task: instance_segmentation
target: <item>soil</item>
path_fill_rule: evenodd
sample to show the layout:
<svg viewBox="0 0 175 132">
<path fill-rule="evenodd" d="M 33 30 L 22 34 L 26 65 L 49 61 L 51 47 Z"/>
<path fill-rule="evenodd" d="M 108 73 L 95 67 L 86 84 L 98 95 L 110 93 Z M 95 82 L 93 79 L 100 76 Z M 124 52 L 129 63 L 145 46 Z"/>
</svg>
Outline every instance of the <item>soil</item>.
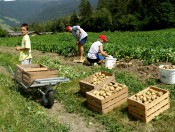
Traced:
<svg viewBox="0 0 175 132">
<path fill-rule="evenodd" d="M 73 132 L 77 132 L 81 130 L 81 132 L 90 132 L 101 131 L 105 131 L 105 129 L 103 125 L 98 123 L 87 122 L 84 118 L 77 114 L 67 113 L 64 107 L 61 103 L 54 103 L 53 107 L 50 109 L 48 109 L 48 113 L 50 117 L 55 119 L 59 122 L 63 124 L 67 124 L 70 128 L 70 131 Z M 129 60 L 125 61 L 120 61 L 116 63 L 116 68 L 119 70 L 125 71 L 136 75 L 136 76 L 142 80 L 148 79 L 150 78 L 159 79 L 159 76 L 158 65 L 163 64 L 170 64 L 168 63 L 162 63 L 147 65 L 145 66 L 142 61 L 138 60 Z M 54 53 L 45 53 L 38 51 L 32 50 L 32 53 L 33 57 L 38 58 L 36 57 L 48 56 L 51 58 L 55 58 L 57 57 L 65 63 L 69 65 L 78 65 L 87 66 L 80 63 L 74 63 L 73 60 L 78 58 L 72 57 L 68 57 L 66 58 L 58 55 Z M 0 49 L 0 53 L 7 53 L 18 54 L 14 47 L 1 47 Z M 4 67 L 0 66 L 0 73 L 9 74 Z"/>
<path fill-rule="evenodd" d="M 66 125 L 70 127 L 70 131 L 73 132 L 80 132 L 78 131 L 85 132 L 95 132 L 101 130 L 99 131 L 104 132 L 106 131 L 103 125 L 98 123 L 93 123 L 93 121 L 90 121 L 88 122 L 82 117 L 78 114 L 72 113 L 67 113 L 66 110 L 65 110 L 63 105 L 57 102 L 56 104 L 55 102 L 51 109 L 48 109 L 48 114 L 49 112 L 50 117 L 55 119 L 59 122 L 64 125 Z M 87 120 L 92 120 L 90 119 L 89 119 Z"/>
</svg>

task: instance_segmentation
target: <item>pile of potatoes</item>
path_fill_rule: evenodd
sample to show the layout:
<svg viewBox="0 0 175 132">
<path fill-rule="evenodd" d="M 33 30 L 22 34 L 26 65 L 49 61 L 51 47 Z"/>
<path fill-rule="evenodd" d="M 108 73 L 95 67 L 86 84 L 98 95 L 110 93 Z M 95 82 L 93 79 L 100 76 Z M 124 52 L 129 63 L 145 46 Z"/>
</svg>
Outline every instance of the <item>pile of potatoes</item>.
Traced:
<svg viewBox="0 0 175 132">
<path fill-rule="evenodd" d="M 109 84 L 104 84 L 102 88 L 98 89 L 93 91 L 92 93 L 99 98 L 102 99 L 106 98 L 117 92 L 122 90 L 123 89 L 127 87 L 128 86 L 124 85 L 114 82 L 110 82 Z"/>
<path fill-rule="evenodd" d="M 100 72 L 98 72 L 96 73 L 90 78 L 89 83 L 95 85 L 99 84 L 99 83 L 104 81 L 106 79 L 110 77 Z"/>
<path fill-rule="evenodd" d="M 166 69 L 175 69 L 175 65 L 164 65 L 163 68 Z"/>
<path fill-rule="evenodd" d="M 141 103 L 146 104 L 150 103 L 164 94 L 163 92 L 154 90 L 152 89 L 147 90 L 146 92 L 135 94 L 133 98 L 131 98 Z"/>
</svg>

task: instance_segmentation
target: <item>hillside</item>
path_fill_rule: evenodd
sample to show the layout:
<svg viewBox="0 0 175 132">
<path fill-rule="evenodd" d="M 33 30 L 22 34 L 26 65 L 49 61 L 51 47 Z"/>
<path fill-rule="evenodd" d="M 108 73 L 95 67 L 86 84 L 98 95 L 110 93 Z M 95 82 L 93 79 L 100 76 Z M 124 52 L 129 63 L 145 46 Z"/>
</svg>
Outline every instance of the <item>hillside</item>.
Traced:
<svg viewBox="0 0 175 132">
<path fill-rule="evenodd" d="M 22 1 L 18 0 L 19 1 L 4 2 L 6 1 L 0 1 L 0 24 L 1 26 L 4 25 L 16 26 L 21 23 L 24 22 L 32 23 L 38 21 L 45 21 L 61 17 L 66 16 L 71 14 L 73 10 L 74 10 L 78 11 L 78 7 L 80 3 L 80 1 L 78 0 L 65 0 L 67 1 L 61 0 L 57 0 L 51 1 L 53 0 L 47 1 L 48 0 L 42 1 L 38 0 L 34 1 L 32 0 L 30 1 L 26 0 Z M 97 0 L 89 0 L 91 3 L 92 7 L 95 7 L 97 3 Z M 5 18 L 9 18 L 8 20 Z M 15 19 L 15 23 L 14 21 Z"/>
</svg>

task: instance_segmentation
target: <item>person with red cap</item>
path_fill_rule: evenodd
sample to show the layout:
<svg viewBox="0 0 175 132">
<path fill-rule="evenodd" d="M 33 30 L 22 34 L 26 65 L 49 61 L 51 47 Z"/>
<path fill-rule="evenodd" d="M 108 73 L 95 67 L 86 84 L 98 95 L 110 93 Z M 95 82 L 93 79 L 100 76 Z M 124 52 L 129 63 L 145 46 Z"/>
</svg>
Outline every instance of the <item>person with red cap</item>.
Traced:
<svg viewBox="0 0 175 132">
<path fill-rule="evenodd" d="M 99 38 L 99 40 L 93 43 L 90 48 L 88 52 L 87 57 L 88 62 L 92 63 L 90 64 L 96 64 L 94 63 L 100 64 L 104 63 L 104 56 L 107 57 L 111 56 L 109 55 L 104 51 L 103 50 L 103 43 L 108 41 L 106 36 L 104 35 L 100 35 Z"/>
<path fill-rule="evenodd" d="M 78 62 L 83 63 L 85 59 L 84 58 L 84 44 L 86 43 L 88 35 L 80 26 L 76 26 L 70 27 L 72 26 L 67 26 L 66 29 L 66 31 L 72 33 L 72 34 L 76 39 L 77 40 L 76 43 L 78 47 L 79 55 L 80 59 L 79 57 L 79 60 L 74 60 L 74 62 Z"/>
</svg>

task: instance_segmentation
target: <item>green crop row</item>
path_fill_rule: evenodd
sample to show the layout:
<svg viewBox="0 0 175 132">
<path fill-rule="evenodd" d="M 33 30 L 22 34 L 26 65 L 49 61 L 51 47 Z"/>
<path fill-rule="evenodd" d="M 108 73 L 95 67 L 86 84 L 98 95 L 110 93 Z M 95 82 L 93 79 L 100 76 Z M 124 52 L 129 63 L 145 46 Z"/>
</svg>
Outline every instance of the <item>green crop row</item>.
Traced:
<svg viewBox="0 0 175 132">
<path fill-rule="evenodd" d="M 130 59 L 140 59 L 144 61 L 144 62 L 148 64 L 157 62 L 162 61 L 166 61 L 175 63 L 175 48 L 174 50 L 175 44 L 175 29 L 169 29 L 165 30 L 154 31 L 136 32 L 103 32 L 100 34 L 104 34 L 107 35 L 108 41 L 105 45 L 104 43 L 104 48 L 107 52 L 109 54 L 119 59 L 125 58 Z M 31 36 L 32 45 L 32 49 L 39 50 L 45 52 L 52 52 L 57 53 L 60 55 L 66 56 L 73 55 L 77 53 L 77 50 L 75 44 L 75 40 L 70 33 L 59 33 L 57 34 L 51 35 L 35 36 Z M 19 37 L 15 37 L 13 38 L 1 38 L 0 41 L 0 46 L 15 46 L 20 45 L 21 39 L 23 38 Z M 85 54 L 87 53 L 89 49 L 91 44 L 97 40 L 100 33 L 92 33 L 90 32 L 88 37 L 88 41 L 85 45 Z"/>
</svg>

